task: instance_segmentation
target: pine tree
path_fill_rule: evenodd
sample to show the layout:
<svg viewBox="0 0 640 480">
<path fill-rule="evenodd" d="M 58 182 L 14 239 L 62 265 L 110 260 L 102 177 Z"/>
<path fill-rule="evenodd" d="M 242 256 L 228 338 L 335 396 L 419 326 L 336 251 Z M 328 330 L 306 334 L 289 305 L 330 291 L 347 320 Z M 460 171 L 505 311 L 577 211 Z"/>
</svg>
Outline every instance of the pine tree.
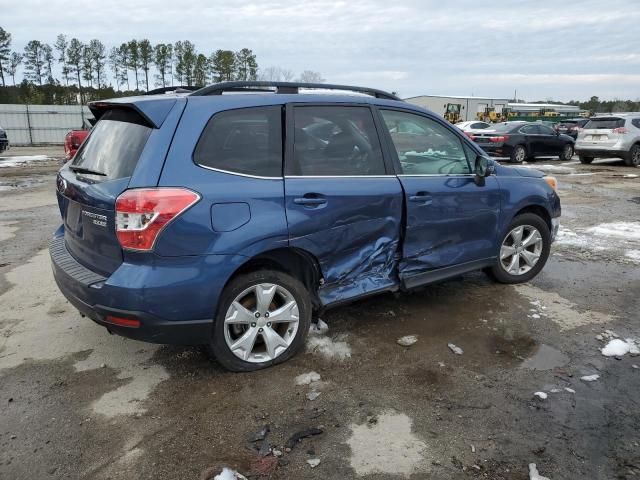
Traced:
<svg viewBox="0 0 640 480">
<path fill-rule="evenodd" d="M 198 54 L 195 61 L 194 68 L 193 80 L 194 85 L 201 87 L 207 85 L 208 59 L 204 54 Z"/>
<path fill-rule="evenodd" d="M 256 80 L 258 67 L 255 54 L 250 49 L 244 48 L 235 53 L 237 72 L 236 79 L 245 81 L 248 80 Z"/>
<path fill-rule="evenodd" d="M 236 73 L 236 60 L 234 52 L 227 50 L 217 50 L 211 57 L 210 62 L 212 71 L 215 81 L 219 82 L 233 80 Z"/>
<path fill-rule="evenodd" d="M 127 43 L 128 59 L 128 68 L 133 70 L 135 74 L 135 90 L 138 90 L 139 86 L 138 70 L 139 68 L 139 48 L 137 40 L 133 39 Z"/>
<path fill-rule="evenodd" d="M 53 63 L 54 61 L 53 50 L 50 45 L 45 43 L 42 45 L 44 62 L 45 62 L 44 68 L 48 84 L 54 84 L 55 80 L 53 76 Z"/>
<path fill-rule="evenodd" d="M 4 75 L 4 71 L 6 71 L 6 66 L 10 56 L 11 34 L 5 30 L 0 26 L 0 80 L 2 81 L 2 85 L 6 87 Z"/>
<path fill-rule="evenodd" d="M 175 45 L 176 69 L 176 74 L 181 83 L 185 83 L 189 86 L 193 85 L 193 74 L 197 56 L 194 44 L 189 41 L 178 41 Z"/>
<path fill-rule="evenodd" d="M 139 58 L 140 66 L 144 72 L 145 76 L 145 83 L 146 91 L 149 91 L 149 71 L 153 62 L 153 55 L 154 51 L 152 46 L 148 39 L 143 39 L 138 42 Z"/>
<path fill-rule="evenodd" d="M 129 68 L 130 64 L 129 55 L 129 50 L 128 43 L 122 43 L 118 49 L 118 56 L 120 67 L 122 77 L 121 78 L 124 85 L 125 81 L 127 86 L 127 91 L 131 90 L 130 86 L 129 77 Z"/>
<path fill-rule="evenodd" d="M 93 66 L 93 70 L 95 71 L 97 86 L 98 89 L 102 87 L 104 79 L 104 75 L 106 60 L 106 49 L 104 45 L 100 40 L 96 39 L 92 39 L 89 43 L 89 52 Z"/>
<path fill-rule="evenodd" d="M 82 86 L 81 79 L 83 54 L 84 44 L 74 37 L 69 43 L 67 51 L 67 58 L 70 72 L 75 74 L 80 95 L 80 102 L 83 103 Z"/>
<path fill-rule="evenodd" d="M 7 73 L 11 76 L 15 87 L 16 83 L 15 77 L 17 70 L 18 66 L 21 64 L 23 57 L 22 55 L 16 52 L 12 52 L 7 63 L 4 68 Z"/>
<path fill-rule="evenodd" d="M 65 85 L 69 86 L 69 79 L 70 69 L 68 63 L 67 56 L 68 42 L 65 35 L 59 34 L 53 47 L 58 51 L 58 56 L 57 60 L 62 66 L 62 75 Z"/>
<path fill-rule="evenodd" d="M 24 49 L 25 52 L 24 57 L 25 71 L 26 69 L 25 75 L 26 79 L 35 83 L 36 81 L 39 85 L 43 84 L 42 80 L 46 72 L 46 62 L 44 44 L 37 40 L 32 40 L 27 43 Z"/>
<path fill-rule="evenodd" d="M 173 49 L 171 44 L 166 44 L 160 43 L 155 46 L 154 51 L 154 61 L 158 71 L 157 80 L 162 87 L 167 87 L 167 76 L 169 73 L 173 59 Z"/>
</svg>

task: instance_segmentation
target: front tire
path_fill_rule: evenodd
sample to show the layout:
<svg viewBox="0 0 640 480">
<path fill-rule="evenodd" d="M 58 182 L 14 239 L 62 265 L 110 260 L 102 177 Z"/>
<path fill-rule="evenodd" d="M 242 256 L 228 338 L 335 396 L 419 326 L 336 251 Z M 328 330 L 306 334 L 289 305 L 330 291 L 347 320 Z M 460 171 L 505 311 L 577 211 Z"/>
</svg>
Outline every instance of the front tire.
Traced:
<svg viewBox="0 0 640 480">
<path fill-rule="evenodd" d="M 247 372 L 261 369 L 284 362 L 297 353 L 303 346 L 311 323 L 312 311 L 310 296 L 307 290 L 301 282 L 287 274 L 277 271 L 262 270 L 238 276 L 232 280 L 222 292 L 213 328 L 213 336 L 209 345 L 210 352 L 222 366 L 229 370 L 237 372 Z"/>
<path fill-rule="evenodd" d="M 572 144 L 568 143 L 566 144 L 565 144 L 559 158 L 564 161 L 570 161 L 572 158 L 574 153 L 574 149 Z"/>
<path fill-rule="evenodd" d="M 500 283 L 514 284 L 527 282 L 536 276 L 542 269 L 546 263 L 550 252 L 551 237 L 549 228 L 544 219 L 534 213 L 526 213 L 516 216 L 509 226 L 501 244 L 497 262 L 490 270 L 491 276 Z"/>
<path fill-rule="evenodd" d="M 527 155 L 525 147 L 522 145 L 517 145 L 513 150 L 510 157 L 510 161 L 513 163 L 521 163 L 525 160 Z"/>
<path fill-rule="evenodd" d="M 595 157 L 590 157 L 581 155 L 580 154 L 579 159 L 582 164 L 590 164 L 593 162 L 594 158 Z"/>
<path fill-rule="evenodd" d="M 625 160 L 626 165 L 630 166 L 634 166 L 636 167 L 640 166 L 640 145 L 635 143 L 630 150 Z"/>
</svg>

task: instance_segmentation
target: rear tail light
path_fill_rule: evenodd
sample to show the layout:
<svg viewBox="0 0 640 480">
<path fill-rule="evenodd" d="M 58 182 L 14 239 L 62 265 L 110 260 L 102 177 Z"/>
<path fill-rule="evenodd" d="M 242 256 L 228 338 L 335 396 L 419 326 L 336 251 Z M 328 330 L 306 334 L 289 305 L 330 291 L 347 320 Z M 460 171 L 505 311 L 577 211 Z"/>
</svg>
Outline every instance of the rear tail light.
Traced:
<svg viewBox="0 0 640 480">
<path fill-rule="evenodd" d="M 475 140 L 476 137 L 470 132 L 464 132 L 465 135 L 472 140 Z"/>
<path fill-rule="evenodd" d="M 621 134 L 625 134 L 629 132 L 629 131 L 627 128 L 623 127 L 619 127 L 614 129 L 613 128 L 613 133 Z"/>
<path fill-rule="evenodd" d="M 200 195 L 190 190 L 183 188 L 144 188 L 127 190 L 116 199 L 116 235 L 123 249 L 141 251 L 151 251 L 160 232 L 173 220 L 193 205 L 200 199 Z"/>
<path fill-rule="evenodd" d="M 503 135 L 505 136 L 501 136 L 489 137 L 489 141 L 492 143 L 500 143 L 508 141 L 510 137 L 507 135 Z"/>
</svg>

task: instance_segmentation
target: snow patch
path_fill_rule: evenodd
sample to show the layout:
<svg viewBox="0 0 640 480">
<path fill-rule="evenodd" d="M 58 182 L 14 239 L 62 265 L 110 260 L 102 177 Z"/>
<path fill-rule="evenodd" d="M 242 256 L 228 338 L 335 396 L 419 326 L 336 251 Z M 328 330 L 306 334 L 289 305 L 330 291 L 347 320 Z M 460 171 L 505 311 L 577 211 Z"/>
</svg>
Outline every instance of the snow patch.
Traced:
<svg viewBox="0 0 640 480">
<path fill-rule="evenodd" d="M 629 250 L 625 252 L 625 256 L 635 262 L 640 263 L 640 250 Z"/>
<path fill-rule="evenodd" d="M 530 480 L 551 480 L 547 477 L 545 477 L 539 474 L 537 467 L 535 463 L 530 463 L 529 466 L 529 476 Z"/>
<path fill-rule="evenodd" d="M 607 357 L 618 356 L 623 356 L 630 352 L 630 345 L 626 342 L 620 339 L 614 339 L 609 342 L 605 347 L 601 349 L 602 354 Z"/>
<path fill-rule="evenodd" d="M 593 374 L 593 375 L 584 376 L 580 377 L 581 380 L 587 382 L 592 382 L 597 381 L 600 377 L 601 376 L 597 374 Z"/>
<path fill-rule="evenodd" d="M 299 375 L 295 379 L 296 385 L 308 385 L 313 382 L 317 382 L 321 380 L 321 375 L 314 371 L 312 371 L 307 373 Z"/>
<path fill-rule="evenodd" d="M 324 335 L 328 332 L 329 328 L 329 327 L 323 320 L 318 318 L 317 322 L 311 324 L 311 326 L 309 330 L 309 335 Z"/>
<path fill-rule="evenodd" d="M 307 342 L 307 350 L 312 353 L 316 353 L 321 355 L 328 359 L 333 359 L 344 360 L 351 357 L 351 347 L 344 341 L 335 341 L 328 337 L 311 336 Z"/>
<path fill-rule="evenodd" d="M 587 231 L 597 236 L 621 238 L 635 240 L 640 240 L 640 223 L 636 222 L 614 222 L 610 223 L 605 223 L 587 229 Z"/>
<path fill-rule="evenodd" d="M 30 156 L 10 156 L 0 157 L 0 168 L 5 167 L 12 167 L 23 166 L 32 163 L 37 162 L 41 162 L 53 159 L 45 155 L 34 155 Z"/>
<path fill-rule="evenodd" d="M 425 456 L 427 452 L 427 445 L 412 432 L 412 421 L 407 415 L 391 411 L 387 411 L 377 416 L 377 422 L 373 425 L 368 422 L 361 425 L 351 424 L 351 435 L 347 442 L 351 450 L 350 464 L 358 476 L 374 474 L 402 475 L 408 477 L 417 472 L 422 472 L 430 470 L 429 461 Z"/>
<path fill-rule="evenodd" d="M 408 347 L 414 344 L 418 341 L 418 339 L 417 335 L 407 335 L 409 336 L 404 336 L 399 338 L 397 341 L 398 344 L 405 347 Z"/>
<path fill-rule="evenodd" d="M 548 396 L 545 392 L 542 392 L 538 391 L 540 392 L 535 392 L 534 395 L 542 400 L 546 400 Z"/>
<path fill-rule="evenodd" d="M 235 471 L 225 467 L 221 472 L 221 473 L 215 476 L 213 480 L 248 480 L 245 476 Z"/>
</svg>

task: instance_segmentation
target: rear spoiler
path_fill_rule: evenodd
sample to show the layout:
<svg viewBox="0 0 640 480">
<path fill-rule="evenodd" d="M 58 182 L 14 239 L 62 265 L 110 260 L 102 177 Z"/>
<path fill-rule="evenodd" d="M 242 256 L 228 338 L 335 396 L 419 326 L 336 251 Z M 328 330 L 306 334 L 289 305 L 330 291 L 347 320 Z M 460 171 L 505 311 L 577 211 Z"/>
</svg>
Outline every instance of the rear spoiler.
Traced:
<svg viewBox="0 0 640 480">
<path fill-rule="evenodd" d="M 165 119 L 177 101 L 175 98 L 167 97 L 153 98 L 149 97 L 145 98 L 137 97 L 132 98 L 97 101 L 91 102 L 87 105 L 97 121 L 108 111 L 114 109 L 128 109 L 133 110 L 137 113 L 153 128 L 160 128 Z"/>
</svg>

